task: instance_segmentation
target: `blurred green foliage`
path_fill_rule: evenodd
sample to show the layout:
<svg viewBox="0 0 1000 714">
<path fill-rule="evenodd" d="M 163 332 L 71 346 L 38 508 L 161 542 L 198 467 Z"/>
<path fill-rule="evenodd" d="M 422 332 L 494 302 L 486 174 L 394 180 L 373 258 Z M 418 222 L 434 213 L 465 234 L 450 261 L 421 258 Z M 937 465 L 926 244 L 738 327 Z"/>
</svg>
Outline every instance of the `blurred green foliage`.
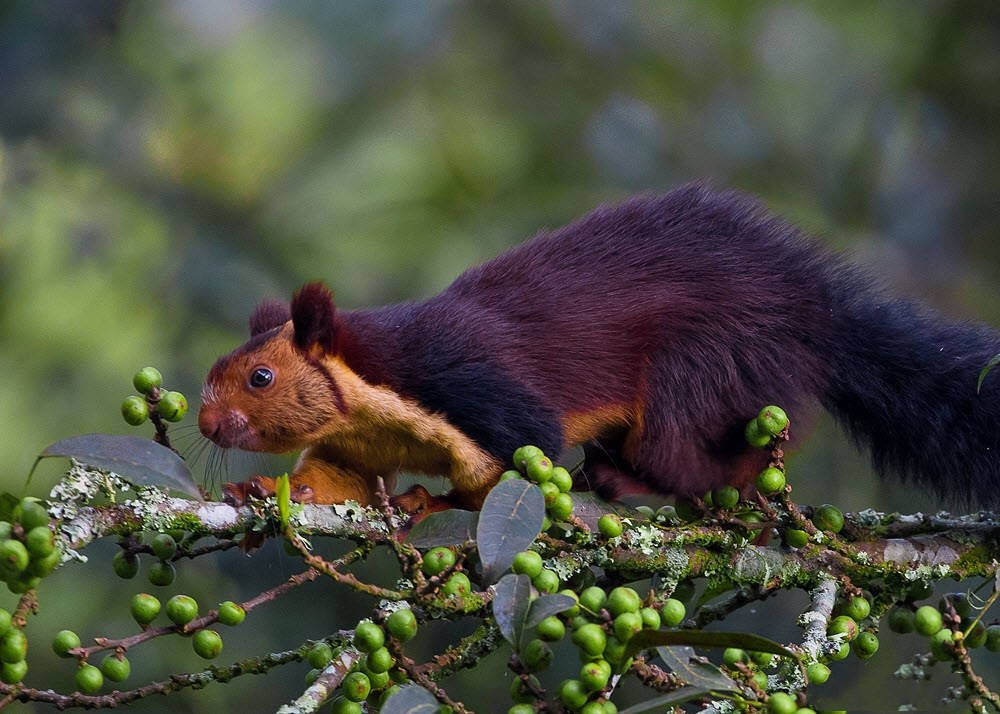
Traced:
<svg viewBox="0 0 1000 714">
<path fill-rule="evenodd" d="M 117 410 L 135 368 L 156 363 L 172 386 L 193 396 L 213 359 L 242 340 L 245 319 L 256 299 L 287 294 L 305 279 L 325 278 L 346 307 L 426 296 L 444 287 L 458 272 L 545 227 L 558 225 L 604 202 L 702 177 L 762 195 L 772 207 L 838 249 L 847 249 L 897 291 L 925 298 L 947 313 L 1000 324 L 1000 232 L 997 211 L 1000 182 L 1000 5 L 990 0 L 842 3 L 705 0 L 649 1 L 566 0 L 462 3 L 446 0 L 167 2 L 9 0 L 0 5 L 0 419 L 1 488 L 18 490 L 37 451 L 60 437 L 91 431 L 125 431 Z M 843 438 L 825 420 L 792 468 L 798 495 L 847 506 L 933 507 L 929 500 L 878 482 Z M 243 684 L 169 699 L 172 711 L 216 711 L 223 702 L 261 710 L 260 686 Z M 291 565 L 265 550 L 249 583 L 246 563 L 235 556 L 217 563 L 232 591 L 274 581 Z M 277 617 L 254 630 L 258 648 L 291 646 Z M 269 676 L 267 704 L 281 702 L 300 685 L 299 674 Z M 95 605 L 114 587 L 107 569 L 91 574 Z M 866 682 L 884 680 L 892 663 L 881 657 L 868 664 Z M 83 608 L 73 618 L 93 618 L 95 635 L 107 624 Z M 38 488 L 58 475 L 50 468 Z"/>
</svg>

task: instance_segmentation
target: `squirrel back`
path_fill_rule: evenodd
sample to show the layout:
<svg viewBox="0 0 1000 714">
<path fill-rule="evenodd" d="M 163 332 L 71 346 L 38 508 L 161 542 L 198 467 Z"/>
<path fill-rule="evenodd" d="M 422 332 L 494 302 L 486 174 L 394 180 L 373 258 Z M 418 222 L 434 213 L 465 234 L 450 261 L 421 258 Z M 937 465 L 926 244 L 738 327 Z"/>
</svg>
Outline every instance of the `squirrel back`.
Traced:
<svg viewBox="0 0 1000 714">
<path fill-rule="evenodd" d="M 373 474 L 405 469 L 446 475 L 455 486 L 452 503 L 475 507 L 520 444 L 534 443 L 550 454 L 572 444 L 586 444 L 588 484 L 608 496 L 643 490 L 692 496 L 727 483 L 744 485 L 766 464 L 767 455 L 746 446 L 742 428 L 764 403 L 782 404 L 793 416 L 819 401 L 870 449 L 879 469 L 917 480 L 946 497 L 979 500 L 991 499 L 1000 481 L 1000 376 L 991 375 L 976 395 L 978 370 L 1000 349 L 1000 335 L 991 329 L 951 323 L 873 289 L 862 275 L 817 247 L 745 195 L 689 185 L 660 196 L 643 196 L 595 211 L 567 227 L 544 233 L 463 275 L 430 300 L 367 310 L 337 311 L 326 288 L 309 283 L 286 306 L 266 302 L 251 318 L 252 340 L 217 363 L 207 379 L 201 431 L 218 443 L 265 450 L 308 449 L 293 479 L 312 489 L 310 459 L 338 470 L 321 478 L 371 481 Z M 253 387 L 255 371 L 263 366 L 273 377 L 264 387 Z M 372 443 L 395 444 L 382 458 L 374 458 Z"/>
</svg>

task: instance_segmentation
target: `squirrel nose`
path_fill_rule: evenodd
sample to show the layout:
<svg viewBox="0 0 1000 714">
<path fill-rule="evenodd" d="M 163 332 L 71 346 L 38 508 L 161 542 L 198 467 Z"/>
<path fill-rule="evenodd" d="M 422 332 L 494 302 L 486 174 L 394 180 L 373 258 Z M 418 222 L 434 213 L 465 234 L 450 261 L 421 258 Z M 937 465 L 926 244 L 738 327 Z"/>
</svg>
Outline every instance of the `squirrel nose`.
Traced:
<svg viewBox="0 0 1000 714">
<path fill-rule="evenodd" d="M 220 415 L 218 411 L 207 407 L 203 405 L 199 412 L 198 419 L 198 424 L 200 432 L 207 438 L 213 441 L 217 439 L 221 425 Z"/>
</svg>

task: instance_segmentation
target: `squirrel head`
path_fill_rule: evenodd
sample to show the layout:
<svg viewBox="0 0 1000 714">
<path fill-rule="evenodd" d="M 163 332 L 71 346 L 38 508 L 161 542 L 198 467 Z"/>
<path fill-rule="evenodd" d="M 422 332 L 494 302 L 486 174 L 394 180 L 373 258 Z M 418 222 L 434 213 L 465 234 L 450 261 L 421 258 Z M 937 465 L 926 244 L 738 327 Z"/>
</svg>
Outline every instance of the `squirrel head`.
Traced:
<svg viewBox="0 0 1000 714">
<path fill-rule="evenodd" d="M 290 305 L 274 300 L 267 300 L 258 305 L 250 319 L 250 339 L 243 345 L 217 361 L 208 374 L 201 394 L 202 402 L 198 421 L 201 433 L 223 448 L 234 447 L 254 451 L 283 452 L 304 448 L 340 422 L 346 422 L 346 407 L 337 379 L 339 322 L 331 292 L 320 282 L 312 282 L 302 287 L 293 297 Z"/>
</svg>

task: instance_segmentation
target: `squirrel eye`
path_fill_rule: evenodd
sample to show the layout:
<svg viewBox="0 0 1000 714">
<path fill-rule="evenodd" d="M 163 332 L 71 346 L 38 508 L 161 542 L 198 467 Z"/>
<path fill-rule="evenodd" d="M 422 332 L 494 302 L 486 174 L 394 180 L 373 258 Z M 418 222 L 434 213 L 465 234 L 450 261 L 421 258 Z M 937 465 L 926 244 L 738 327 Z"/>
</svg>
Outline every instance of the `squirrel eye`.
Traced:
<svg viewBox="0 0 1000 714">
<path fill-rule="evenodd" d="M 252 387 L 261 388 L 268 386 L 273 381 L 273 374 L 271 370 L 263 367 L 258 367 L 251 374 L 249 382 Z"/>
</svg>

